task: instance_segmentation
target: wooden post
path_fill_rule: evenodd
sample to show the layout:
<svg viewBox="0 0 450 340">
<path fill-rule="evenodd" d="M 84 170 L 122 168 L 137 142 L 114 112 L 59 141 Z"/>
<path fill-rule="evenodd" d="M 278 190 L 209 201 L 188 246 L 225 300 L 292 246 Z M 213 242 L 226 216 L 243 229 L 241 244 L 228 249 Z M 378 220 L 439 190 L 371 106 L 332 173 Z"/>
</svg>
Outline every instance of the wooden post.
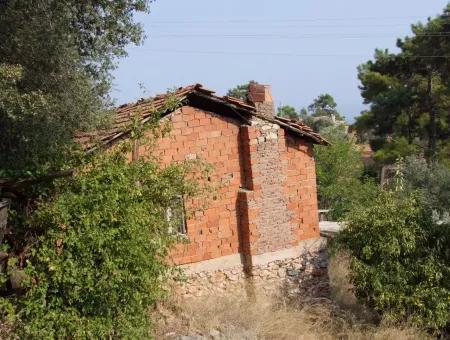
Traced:
<svg viewBox="0 0 450 340">
<path fill-rule="evenodd" d="M 132 156 L 132 161 L 137 161 L 139 158 L 139 148 L 140 144 L 138 139 L 136 139 L 133 141 Z"/>
</svg>

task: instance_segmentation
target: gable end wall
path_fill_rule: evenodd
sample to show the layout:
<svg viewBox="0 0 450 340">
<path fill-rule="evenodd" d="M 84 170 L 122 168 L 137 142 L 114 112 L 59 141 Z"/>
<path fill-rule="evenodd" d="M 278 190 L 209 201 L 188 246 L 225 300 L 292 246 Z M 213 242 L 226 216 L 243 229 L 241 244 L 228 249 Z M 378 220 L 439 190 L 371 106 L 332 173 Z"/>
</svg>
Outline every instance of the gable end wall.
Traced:
<svg viewBox="0 0 450 340">
<path fill-rule="evenodd" d="M 220 186 L 213 200 L 205 203 L 198 199 L 186 202 L 186 207 L 192 210 L 198 204 L 208 203 L 206 210 L 195 212 L 187 221 L 189 243 L 176 245 L 170 257 L 177 264 L 186 264 L 235 255 L 250 258 L 254 255 L 277 251 L 295 246 L 302 240 L 319 236 L 315 174 L 315 166 L 312 154 L 312 145 L 297 137 L 286 136 L 284 130 L 277 125 L 256 119 L 251 126 L 245 125 L 232 118 L 225 117 L 189 106 L 184 106 L 167 117 L 173 125 L 170 133 L 157 143 L 157 151 L 163 165 L 190 159 L 201 159 L 212 165 L 213 169 L 210 179 L 214 186 Z M 139 155 L 145 155 L 145 150 L 140 150 Z"/>
</svg>

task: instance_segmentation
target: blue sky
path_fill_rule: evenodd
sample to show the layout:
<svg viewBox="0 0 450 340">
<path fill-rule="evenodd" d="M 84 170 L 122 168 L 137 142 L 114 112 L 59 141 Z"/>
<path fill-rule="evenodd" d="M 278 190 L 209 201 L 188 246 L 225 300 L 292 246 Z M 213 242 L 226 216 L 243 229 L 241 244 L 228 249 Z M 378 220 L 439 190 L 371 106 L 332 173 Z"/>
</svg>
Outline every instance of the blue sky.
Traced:
<svg viewBox="0 0 450 340">
<path fill-rule="evenodd" d="M 150 14 L 140 15 L 136 18 L 143 24 L 147 37 L 143 45 L 128 48 L 129 57 L 121 60 L 114 74 L 115 78 L 112 94 L 118 104 L 133 101 L 139 98 L 164 92 L 169 88 L 183 86 L 199 82 L 223 95 L 231 87 L 252 80 L 272 85 L 273 95 L 277 105 L 289 104 L 297 108 L 309 105 L 319 94 L 327 92 L 335 97 L 339 109 L 351 122 L 364 108 L 358 87 L 357 66 L 371 58 L 375 48 L 388 48 L 395 51 L 396 38 L 410 34 L 410 25 L 440 13 L 448 0 L 318 0 L 314 1 L 298 0 L 267 1 L 263 0 L 231 0 L 223 1 L 201 0 L 158 0 L 152 4 Z"/>
</svg>

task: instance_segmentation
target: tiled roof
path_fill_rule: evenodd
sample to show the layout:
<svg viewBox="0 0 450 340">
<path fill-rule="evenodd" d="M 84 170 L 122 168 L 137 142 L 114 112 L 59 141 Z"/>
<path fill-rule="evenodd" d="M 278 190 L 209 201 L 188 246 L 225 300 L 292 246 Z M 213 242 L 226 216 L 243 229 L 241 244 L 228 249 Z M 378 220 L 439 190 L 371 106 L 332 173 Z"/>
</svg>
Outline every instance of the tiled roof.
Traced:
<svg viewBox="0 0 450 340">
<path fill-rule="evenodd" d="M 189 101 L 189 96 L 196 95 L 206 100 L 210 100 L 223 105 L 230 107 L 240 116 L 242 114 L 248 117 L 255 116 L 278 124 L 284 128 L 293 132 L 318 144 L 328 144 L 328 142 L 306 125 L 303 122 L 279 117 L 269 118 L 257 114 L 254 106 L 237 98 L 226 96 L 220 97 L 215 95 L 213 91 L 205 88 L 200 84 L 196 84 L 185 87 L 182 87 L 169 94 L 158 95 L 152 98 L 139 100 L 135 103 L 126 104 L 119 107 L 115 110 L 112 124 L 108 128 L 90 132 L 80 132 L 75 134 L 75 141 L 86 151 L 92 150 L 98 145 L 105 145 L 125 136 L 129 133 L 132 122 L 133 113 L 139 112 L 142 122 L 144 123 L 149 120 L 154 112 L 163 109 L 166 102 L 170 96 L 175 98 L 183 102 Z"/>
<path fill-rule="evenodd" d="M 300 120 L 291 119 L 277 116 L 275 116 L 274 121 L 282 127 L 286 129 L 296 133 L 301 136 L 305 138 L 310 139 L 317 144 L 326 145 L 330 143 L 323 138 L 320 134 L 316 132 L 310 127 Z"/>
</svg>

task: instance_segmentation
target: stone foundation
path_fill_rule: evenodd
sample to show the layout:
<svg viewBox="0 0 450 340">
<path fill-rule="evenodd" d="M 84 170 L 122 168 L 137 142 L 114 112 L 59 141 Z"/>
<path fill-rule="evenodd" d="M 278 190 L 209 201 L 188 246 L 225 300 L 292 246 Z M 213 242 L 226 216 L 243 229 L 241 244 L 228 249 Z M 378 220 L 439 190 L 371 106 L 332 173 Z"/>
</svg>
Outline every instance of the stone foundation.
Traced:
<svg viewBox="0 0 450 340">
<path fill-rule="evenodd" d="M 231 291 L 238 293 L 240 289 L 248 294 L 261 293 L 272 295 L 315 297 L 327 297 L 329 293 L 327 267 L 328 263 L 326 249 L 326 241 L 323 237 L 315 239 L 302 241 L 299 246 L 275 252 L 259 255 L 252 258 L 252 264 L 248 270 L 244 270 L 241 257 L 234 255 L 184 266 L 185 280 L 180 280 L 177 285 L 177 293 L 184 297 L 195 297 L 220 294 Z"/>
</svg>

